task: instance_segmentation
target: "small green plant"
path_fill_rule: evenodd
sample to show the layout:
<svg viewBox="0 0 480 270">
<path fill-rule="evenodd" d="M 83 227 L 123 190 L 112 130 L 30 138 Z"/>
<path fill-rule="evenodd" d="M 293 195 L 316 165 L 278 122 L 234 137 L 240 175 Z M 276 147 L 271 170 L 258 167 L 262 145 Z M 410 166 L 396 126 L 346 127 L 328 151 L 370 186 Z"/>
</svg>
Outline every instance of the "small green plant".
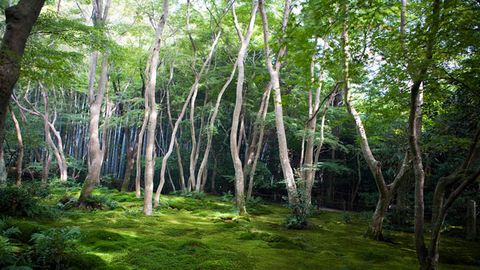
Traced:
<svg viewBox="0 0 480 270">
<path fill-rule="evenodd" d="M 0 267 L 2 268 L 14 264 L 16 261 L 16 253 L 18 249 L 17 247 L 10 242 L 9 238 L 0 235 Z"/>
<path fill-rule="evenodd" d="M 81 235 L 79 229 L 75 227 L 66 227 L 68 228 L 56 229 L 51 229 L 38 233 L 33 234 L 31 240 L 33 244 L 31 248 L 31 258 L 36 267 L 50 269 L 65 269 L 68 265 L 69 256 L 77 253 L 76 244 Z"/>
</svg>

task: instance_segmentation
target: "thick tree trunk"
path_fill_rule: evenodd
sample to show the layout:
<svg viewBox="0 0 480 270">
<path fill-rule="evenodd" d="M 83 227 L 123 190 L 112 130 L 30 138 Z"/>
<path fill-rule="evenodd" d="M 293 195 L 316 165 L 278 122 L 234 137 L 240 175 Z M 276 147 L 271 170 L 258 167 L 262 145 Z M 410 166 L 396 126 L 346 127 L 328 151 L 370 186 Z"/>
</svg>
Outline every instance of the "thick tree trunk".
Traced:
<svg viewBox="0 0 480 270">
<path fill-rule="evenodd" d="M 108 65 L 107 54 L 103 54 L 100 79 L 98 85 L 98 92 L 96 96 L 94 96 L 93 83 L 95 76 L 95 72 L 98 54 L 97 52 L 94 52 L 91 58 L 89 80 L 89 99 L 90 107 L 89 132 L 88 153 L 89 157 L 88 168 L 88 173 L 83 185 L 79 200 L 79 205 L 82 206 L 87 198 L 91 196 L 95 185 L 100 182 L 100 176 L 104 158 L 104 152 L 100 145 L 99 130 L 101 108 L 107 85 L 108 75 Z"/>
<path fill-rule="evenodd" d="M 17 150 L 16 171 L 16 180 L 15 182 L 17 186 L 21 186 L 22 179 L 23 169 L 22 169 L 24 153 L 24 148 L 21 130 L 20 125 L 13 111 L 13 110 L 10 109 L 11 115 L 12 120 L 14 124 L 17 136 L 17 142 L 18 146 Z"/>
<path fill-rule="evenodd" d="M 17 5 L 9 7 L 5 10 L 5 22 L 6 26 L 0 49 L 0 149 L 2 149 L 4 138 L 4 132 L 7 109 L 9 105 L 14 86 L 18 80 L 20 69 L 21 60 L 23 56 L 27 40 L 44 4 L 45 0 L 20 0 Z"/>
</svg>

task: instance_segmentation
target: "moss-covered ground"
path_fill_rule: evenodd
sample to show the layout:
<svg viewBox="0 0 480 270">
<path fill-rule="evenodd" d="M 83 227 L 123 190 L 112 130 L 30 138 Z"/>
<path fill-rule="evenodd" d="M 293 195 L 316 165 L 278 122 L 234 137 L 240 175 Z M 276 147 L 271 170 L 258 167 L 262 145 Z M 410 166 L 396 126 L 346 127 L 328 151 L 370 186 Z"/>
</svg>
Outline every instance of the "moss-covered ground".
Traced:
<svg viewBox="0 0 480 270">
<path fill-rule="evenodd" d="M 365 215 L 352 213 L 348 214 L 324 211 L 313 216 L 310 220 L 314 226 L 306 230 L 287 230 L 284 224 L 289 211 L 284 206 L 267 204 L 255 207 L 247 218 L 239 218 L 235 215 L 231 202 L 224 202 L 220 198 L 207 196 L 203 199 L 168 195 L 162 197 L 162 207 L 155 212 L 153 216 L 145 217 L 141 210 L 142 201 L 135 198 L 133 193 L 128 194 L 103 190 L 98 192 L 108 196 L 118 202 L 119 207 L 113 210 L 101 210 L 91 211 L 74 209 L 61 214 L 58 218 L 42 220 L 36 219 L 16 219 L 17 226 L 26 234 L 46 228 L 72 226 L 79 227 L 83 235 L 79 243 L 79 249 L 89 254 L 77 263 L 79 269 L 283 269 L 418 269 L 413 244 L 413 235 L 409 233 L 387 231 L 391 242 L 377 242 L 362 237 L 369 221 Z M 468 242 L 461 239 L 444 237 L 441 246 L 442 269 L 479 269 L 480 247 L 479 242 Z M 58 189 L 47 199 L 47 203 L 54 204 L 67 192 L 73 195 L 79 194 L 77 189 L 65 190 Z"/>
</svg>

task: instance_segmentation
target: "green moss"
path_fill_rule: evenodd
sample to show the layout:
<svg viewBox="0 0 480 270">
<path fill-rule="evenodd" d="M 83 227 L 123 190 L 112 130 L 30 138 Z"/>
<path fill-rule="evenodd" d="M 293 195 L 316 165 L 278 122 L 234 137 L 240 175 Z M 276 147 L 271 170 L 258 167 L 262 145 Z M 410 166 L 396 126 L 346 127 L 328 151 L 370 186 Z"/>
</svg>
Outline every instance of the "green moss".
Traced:
<svg viewBox="0 0 480 270">
<path fill-rule="evenodd" d="M 278 205 L 260 204 L 249 210 L 250 216 L 240 217 L 234 212 L 232 203 L 222 201 L 218 198 L 207 196 L 200 199 L 191 197 L 166 195 L 161 197 L 161 207 L 157 209 L 151 217 L 144 216 L 142 210 L 142 200 L 136 199 L 133 193 L 111 193 L 106 190 L 97 190 L 95 195 L 106 196 L 118 202 L 120 207 L 110 210 L 85 211 L 76 209 L 66 212 L 55 220 L 37 220 L 14 219 L 13 223 L 19 228 L 25 241 L 29 241 L 31 234 L 49 227 L 79 226 L 83 235 L 78 247 L 89 255 L 76 258 L 75 269 L 240 269 L 390 269 L 418 269 L 412 233 L 391 231 L 387 232 L 395 244 L 373 241 L 362 237 L 369 221 L 365 214 L 352 213 L 350 222 L 346 223 L 341 213 L 322 212 L 309 219 L 314 226 L 307 230 L 287 230 L 284 223 L 289 210 Z M 442 237 L 440 269 L 478 269 L 478 254 L 480 243 L 470 242 L 448 237 Z M 55 202 L 65 195 L 65 190 L 55 192 L 47 202 Z M 67 193 L 73 196 L 78 196 L 78 189 L 72 188 Z"/>
</svg>

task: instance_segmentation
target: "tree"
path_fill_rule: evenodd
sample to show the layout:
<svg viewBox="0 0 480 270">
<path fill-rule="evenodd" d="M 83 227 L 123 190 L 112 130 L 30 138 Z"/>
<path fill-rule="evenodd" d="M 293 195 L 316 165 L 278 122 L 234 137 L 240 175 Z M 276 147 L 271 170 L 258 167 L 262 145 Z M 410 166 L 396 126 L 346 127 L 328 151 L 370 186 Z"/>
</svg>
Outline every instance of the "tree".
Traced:
<svg viewBox="0 0 480 270">
<path fill-rule="evenodd" d="M 13 88 L 19 77 L 21 60 L 24 53 L 27 40 L 44 4 L 45 0 L 20 0 L 17 5 L 9 7 L 5 10 L 6 22 L 6 30 L 3 37 L 0 49 L 0 149 L 3 149 L 5 119 Z"/>
<path fill-rule="evenodd" d="M 100 77 L 98 83 L 98 89 L 95 94 L 95 89 L 96 71 L 99 53 L 98 51 L 94 51 L 90 57 L 90 64 L 88 76 L 88 98 L 90 114 L 89 127 L 89 136 L 88 153 L 89 157 L 88 162 L 88 174 L 85 179 L 79 199 L 79 205 L 83 205 L 86 199 L 90 197 L 94 188 L 94 186 L 100 183 L 100 177 L 102 166 L 104 159 L 105 149 L 106 145 L 101 146 L 99 135 L 99 128 L 101 109 L 106 90 L 108 91 L 107 87 L 108 79 L 108 53 L 104 52 L 102 58 L 100 72 Z M 95 27 L 102 28 L 106 22 L 111 0 L 106 0 L 105 5 L 103 0 L 92 0 L 93 8 L 92 21 Z"/>
<path fill-rule="evenodd" d="M 258 6 L 258 2 L 253 1 L 250 21 L 245 34 L 243 34 L 236 15 L 234 3 L 232 6 L 232 13 L 233 15 L 235 28 L 240 42 L 240 48 L 238 52 L 236 63 L 238 70 L 236 89 L 236 98 L 234 110 L 232 118 L 232 126 L 230 134 L 230 149 L 235 171 L 235 187 L 236 205 L 239 211 L 239 215 L 246 214 L 245 201 L 244 173 L 242 163 L 239 156 L 239 143 L 238 132 L 239 122 L 243 101 L 243 88 L 245 72 L 244 61 L 248 46 L 253 33 L 254 24 Z"/>
</svg>

